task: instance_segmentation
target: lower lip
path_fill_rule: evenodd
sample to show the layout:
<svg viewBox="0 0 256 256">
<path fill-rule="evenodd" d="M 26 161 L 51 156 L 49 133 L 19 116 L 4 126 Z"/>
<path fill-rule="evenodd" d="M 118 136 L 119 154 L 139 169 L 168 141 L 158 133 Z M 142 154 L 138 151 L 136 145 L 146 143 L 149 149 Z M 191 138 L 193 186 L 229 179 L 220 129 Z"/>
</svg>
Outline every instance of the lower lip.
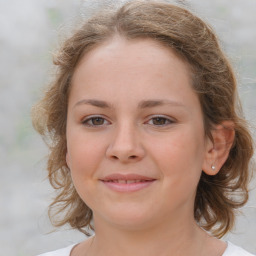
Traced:
<svg viewBox="0 0 256 256">
<path fill-rule="evenodd" d="M 134 183 L 120 183 L 114 182 L 102 181 L 104 185 L 105 185 L 112 190 L 119 192 L 133 192 L 138 191 L 150 186 L 151 185 L 156 181 L 154 180 L 146 181 Z"/>
</svg>

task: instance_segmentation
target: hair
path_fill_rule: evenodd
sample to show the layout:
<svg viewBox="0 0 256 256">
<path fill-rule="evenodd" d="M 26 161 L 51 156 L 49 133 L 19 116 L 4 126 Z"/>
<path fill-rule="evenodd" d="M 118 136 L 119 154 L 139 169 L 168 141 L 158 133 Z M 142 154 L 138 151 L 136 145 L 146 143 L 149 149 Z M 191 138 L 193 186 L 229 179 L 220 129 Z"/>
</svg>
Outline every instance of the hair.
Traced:
<svg viewBox="0 0 256 256">
<path fill-rule="evenodd" d="M 197 189 L 194 207 L 194 217 L 200 226 L 219 239 L 233 227 L 235 218 L 235 210 L 245 204 L 248 199 L 248 185 L 250 178 L 250 165 L 253 154 L 253 142 L 246 122 L 243 117 L 237 93 L 237 84 L 234 72 L 227 58 L 222 51 L 215 33 L 212 28 L 199 18 L 184 8 L 171 4 L 158 1 L 132 1 L 115 10 L 102 11 L 82 23 L 62 45 L 59 51 L 55 56 L 54 63 L 57 67 L 57 73 L 55 79 L 50 85 L 44 96 L 34 107 L 32 111 L 32 118 L 34 127 L 46 140 L 50 150 L 47 167 L 49 181 L 57 193 L 49 208 L 49 215 L 53 225 L 59 227 L 68 224 L 86 234 L 89 227 L 93 230 L 92 221 L 93 215 L 91 210 L 82 200 L 77 193 L 72 182 L 69 168 L 66 163 L 66 154 L 67 150 L 66 135 L 67 105 L 72 77 L 79 62 L 86 53 L 117 35 L 129 40 L 149 38 L 158 42 L 171 50 L 188 63 L 192 71 L 192 85 L 199 98 L 203 114 L 205 135 L 211 138 L 211 132 L 214 126 L 221 123 L 225 120 L 230 120 L 234 123 L 235 137 L 227 160 L 217 174 L 212 176 L 202 173 Z"/>
</svg>

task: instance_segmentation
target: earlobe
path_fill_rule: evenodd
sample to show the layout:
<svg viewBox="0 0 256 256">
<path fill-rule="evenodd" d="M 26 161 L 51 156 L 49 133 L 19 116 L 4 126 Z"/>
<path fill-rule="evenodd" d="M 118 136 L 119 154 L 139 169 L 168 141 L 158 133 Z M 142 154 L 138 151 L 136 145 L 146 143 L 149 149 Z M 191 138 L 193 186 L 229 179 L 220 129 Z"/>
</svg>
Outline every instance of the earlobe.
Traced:
<svg viewBox="0 0 256 256">
<path fill-rule="evenodd" d="M 206 174 L 211 175 L 216 175 L 219 171 L 228 158 L 231 147 L 232 147 L 235 135 L 234 124 L 232 121 L 224 121 L 222 124 L 216 125 L 212 131 L 211 132 L 212 136 L 212 140 L 208 139 L 206 149 L 206 153 L 203 165 L 203 170 Z"/>
</svg>

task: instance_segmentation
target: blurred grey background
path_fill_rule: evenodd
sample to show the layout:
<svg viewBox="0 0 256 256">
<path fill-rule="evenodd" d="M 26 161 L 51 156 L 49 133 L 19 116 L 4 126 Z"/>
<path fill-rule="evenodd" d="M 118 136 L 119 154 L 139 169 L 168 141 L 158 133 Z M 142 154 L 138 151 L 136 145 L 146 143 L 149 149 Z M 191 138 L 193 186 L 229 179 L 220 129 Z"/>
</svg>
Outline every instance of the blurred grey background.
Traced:
<svg viewBox="0 0 256 256">
<path fill-rule="evenodd" d="M 55 233 L 48 220 L 47 213 L 47 206 L 51 200 L 53 193 L 46 179 L 47 174 L 45 170 L 47 149 L 39 136 L 33 130 L 30 118 L 30 109 L 40 96 L 44 86 L 51 80 L 52 68 L 51 64 L 52 52 L 56 47 L 60 34 L 77 21 L 95 10 L 98 6 L 107 4 L 114 1 L 58 0 L 0 0 L 0 255 L 17 256 L 34 255 L 77 242 L 85 238 L 78 232 L 64 229 Z M 224 49 L 228 54 L 236 70 L 239 82 L 239 91 L 247 118 L 255 127 L 256 114 L 256 0 L 189 0 L 179 2 L 187 5 L 216 29 Z M 237 228 L 225 238 L 256 254 L 256 183 L 254 179 L 250 200 L 243 210 L 243 215 L 238 216 Z M 115 2 L 125 2 L 120 0 Z"/>
</svg>

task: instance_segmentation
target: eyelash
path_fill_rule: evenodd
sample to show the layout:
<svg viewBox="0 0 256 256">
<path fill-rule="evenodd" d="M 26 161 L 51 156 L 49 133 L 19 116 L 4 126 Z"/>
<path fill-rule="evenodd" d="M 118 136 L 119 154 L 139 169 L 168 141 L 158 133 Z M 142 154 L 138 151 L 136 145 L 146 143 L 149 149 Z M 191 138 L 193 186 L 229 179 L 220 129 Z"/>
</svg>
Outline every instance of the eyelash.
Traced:
<svg viewBox="0 0 256 256">
<path fill-rule="evenodd" d="M 82 120 L 82 124 L 89 127 L 98 127 L 96 126 L 101 127 L 109 124 L 111 123 L 104 118 L 105 117 L 99 116 L 90 116 L 86 118 L 87 119 Z M 103 124 L 93 124 L 93 121 L 98 119 L 99 121 L 99 119 L 103 121 Z M 107 123 L 107 124 L 105 123 L 106 121 Z"/>
<path fill-rule="evenodd" d="M 104 118 L 105 117 L 99 116 L 90 116 L 88 117 L 82 121 L 82 124 L 88 127 L 101 127 L 110 124 L 111 123 Z M 161 127 L 167 126 L 176 122 L 172 119 L 164 116 L 158 115 L 159 116 L 154 116 L 149 119 L 144 123 L 146 124 L 154 126 Z M 103 122 L 104 123 L 98 124 L 93 124 L 94 121 L 97 121 L 97 119 Z M 159 121 L 164 123 L 157 124 L 154 124 L 154 121 Z"/>
<path fill-rule="evenodd" d="M 159 116 L 154 116 L 150 118 L 147 122 L 147 124 L 159 127 L 162 127 L 167 126 L 176 122 L 172 119 L 165 116 L 157 115 Z M 154 120 L 158 120 L 157 119 L 165 122 L 162 124 L 154 124 L 154 122 L 153 124 Z M 152 121 L 152 123 L 150 123 L 148 122 Z"/>
</svg>

